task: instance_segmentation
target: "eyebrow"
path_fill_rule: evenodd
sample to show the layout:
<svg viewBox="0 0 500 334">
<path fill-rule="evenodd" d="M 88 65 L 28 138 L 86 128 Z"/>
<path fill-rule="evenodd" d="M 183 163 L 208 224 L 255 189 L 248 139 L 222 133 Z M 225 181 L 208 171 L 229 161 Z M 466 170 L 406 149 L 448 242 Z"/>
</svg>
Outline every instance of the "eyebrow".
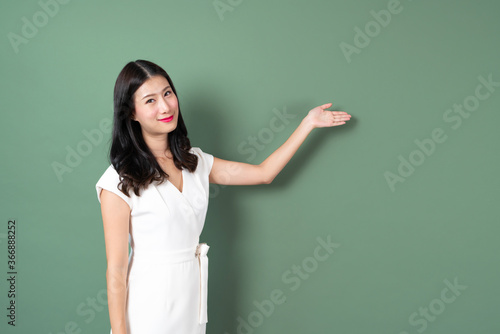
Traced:
<svg viewBox="0 0 500 334">
<path fill-rule="evenodd" d="M 152 96 L 157 94 L 158 93 L 153 93 L 151 94 L 145 95 L 141 100 L 147 97 Z M 162 91 L 162 92 L 168 89 L 169 87 L 170 89 L 170 85 L 166 86 Z"/>
</svg>

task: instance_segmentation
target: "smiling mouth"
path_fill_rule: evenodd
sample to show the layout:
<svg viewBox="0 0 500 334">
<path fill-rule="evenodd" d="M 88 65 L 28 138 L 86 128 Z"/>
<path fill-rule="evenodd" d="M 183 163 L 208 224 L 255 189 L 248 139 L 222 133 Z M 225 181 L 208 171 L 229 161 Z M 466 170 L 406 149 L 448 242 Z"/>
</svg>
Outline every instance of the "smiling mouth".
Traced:
<svg viewBox="0 0 500 334">
<path fill-rule="evenodd" d="M 173 117 L 173 114 L 172 116 L 165 118 L 159 120 L 159 121 L 164 122 L 168 122 L 172 121 Z"/>
</svg>

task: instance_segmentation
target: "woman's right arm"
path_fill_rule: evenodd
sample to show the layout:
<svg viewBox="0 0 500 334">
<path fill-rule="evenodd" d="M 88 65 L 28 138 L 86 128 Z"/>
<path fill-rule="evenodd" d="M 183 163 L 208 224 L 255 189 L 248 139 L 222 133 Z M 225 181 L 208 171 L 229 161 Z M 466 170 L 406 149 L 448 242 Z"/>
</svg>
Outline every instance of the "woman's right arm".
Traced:
<svg viewBox="0 0 500 334">
<path fill-rule="evenodd" d="M 129 205 L 121 198 L 117 195 L 107 190 L 103 189 L 101 192 L 101 210 L 103 222 L 105 240 L 107 264 L 106 277 L 107 283 L 108 305 L 110 321 L 111 327 L 113 334 L 127 334 L 125 313 L 126 305 L 126 297 L 127 285 L 126 281 L 128 268 L 128 248 L 130 209 Z"/>
</svg>

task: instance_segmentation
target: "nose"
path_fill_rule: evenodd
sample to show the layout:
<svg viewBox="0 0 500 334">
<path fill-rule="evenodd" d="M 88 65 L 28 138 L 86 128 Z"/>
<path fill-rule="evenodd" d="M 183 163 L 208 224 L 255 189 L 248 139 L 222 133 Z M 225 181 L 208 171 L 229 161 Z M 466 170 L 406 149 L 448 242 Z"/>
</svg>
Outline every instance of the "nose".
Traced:
<svg viewBox="0 0 500 334">
<path fill-rule="evenodd" d="M 164 99 L 160 99 L 159 101 L 159 105 L 160 111 L 168 113 L 166 112 L 168 112 L 170 108 L 168 104 Z"/>
</svg>

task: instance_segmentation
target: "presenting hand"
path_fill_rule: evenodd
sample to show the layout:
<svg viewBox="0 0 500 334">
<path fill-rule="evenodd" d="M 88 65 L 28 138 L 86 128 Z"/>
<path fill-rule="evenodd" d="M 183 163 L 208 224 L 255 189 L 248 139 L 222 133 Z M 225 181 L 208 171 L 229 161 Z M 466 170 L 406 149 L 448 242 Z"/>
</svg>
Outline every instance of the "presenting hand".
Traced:
<svg viewBox="0 0 500 334">
<path fill-rule="evenodd" d="M 334 111 L 324 110 L 332 106 L 332 103 L 327 103 L 314 108 L 315 109 L 310 110 L 308 114 L 305 118 L 314 128 L 327 127 L 337 126 L 345 124 L 349 120 L 351 116 L 345 112 L 341 111 Z"/>
</svg>

